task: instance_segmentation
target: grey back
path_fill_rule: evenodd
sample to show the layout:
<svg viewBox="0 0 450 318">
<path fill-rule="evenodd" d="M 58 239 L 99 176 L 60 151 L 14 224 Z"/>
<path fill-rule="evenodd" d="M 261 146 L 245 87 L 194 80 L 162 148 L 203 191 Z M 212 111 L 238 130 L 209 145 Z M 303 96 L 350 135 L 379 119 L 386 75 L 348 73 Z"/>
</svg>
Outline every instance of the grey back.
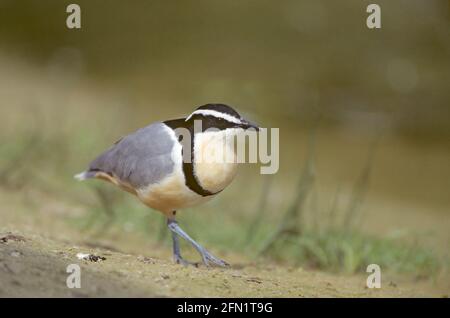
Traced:
<svg viewBox="0 0 450 318">
<path fill-rule="evenodd" d="M 113 175 L 122 181 L 128 183 L 136 189 L 158 182 L 173 171 L 174 167 L 174 163 L 171 157 L 173 145 L 173 141 L 171 137 L 168 133 L 165 124 L 158 122 L 142 128 L 131 134 L 124 137 L 113 146 L 98 157 L 90 164 L 90 171 L 101 171 Z"/>
</svg>

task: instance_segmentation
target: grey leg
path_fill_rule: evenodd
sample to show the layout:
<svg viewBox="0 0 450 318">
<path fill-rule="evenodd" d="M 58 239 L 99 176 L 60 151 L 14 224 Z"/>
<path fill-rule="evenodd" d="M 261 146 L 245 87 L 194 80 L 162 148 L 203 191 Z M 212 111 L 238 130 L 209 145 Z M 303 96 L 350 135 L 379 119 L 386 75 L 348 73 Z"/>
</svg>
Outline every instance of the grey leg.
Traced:
<svg viewBox="0 0 450 318">
<path fill-rule="evenodd" d="M 186 266 L 188 265 L 192 265 L 196 266 L 198 264 L 191 263 L 187 261 L 182 258 L 180 250 L 179 241 L 178 237 L 176 233 L 172 232 L 173 248 L 173 254 L 174 260 L 177 264 L 181 264 Z"/>
<path fill-rule="evenodd" d="M 178 235 L 187 241 L 198 251 L 202 258 L 203 262 L 206 266 L 213 265 L 224 267 L 230 265 L 222 260 L 214 256 L 204 248 L 191 238 L 188 234 L 183 231 L 176 221 L 172 219 L 168 219 L 168 227 L 172 232 L 174 247 L 174 257 L 182 259 L 180 253 L 178 241 Z"/>
</svg>

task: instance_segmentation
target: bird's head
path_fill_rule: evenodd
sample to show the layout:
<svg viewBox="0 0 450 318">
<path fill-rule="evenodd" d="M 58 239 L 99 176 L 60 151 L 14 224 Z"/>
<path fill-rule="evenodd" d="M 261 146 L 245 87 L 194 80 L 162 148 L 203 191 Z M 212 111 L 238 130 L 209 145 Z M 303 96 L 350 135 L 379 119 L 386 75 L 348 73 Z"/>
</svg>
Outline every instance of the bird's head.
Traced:
<svg viewBox="0 0 450 318">
<path fill-rule="evenodd" d="M 258 126 L 245 119 L 236 111 L 231 107 L 227 105 L 223 104 L 207 104 L 197 108 L 197 109 L 186 118 L 186 122 L 193 123 L 197 120 L 201 121 L 203 130 L 210 129 L 224 130 L 233 129 L 241 129 L 245 130 L 250 129 L 259 130 Z"/>
</svg>

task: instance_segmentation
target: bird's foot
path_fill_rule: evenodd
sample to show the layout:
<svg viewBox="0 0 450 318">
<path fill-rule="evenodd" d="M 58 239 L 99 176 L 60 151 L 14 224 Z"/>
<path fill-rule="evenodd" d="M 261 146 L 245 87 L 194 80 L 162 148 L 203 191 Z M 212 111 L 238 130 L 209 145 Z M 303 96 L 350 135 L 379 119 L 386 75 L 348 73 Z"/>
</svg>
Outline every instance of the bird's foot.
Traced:
<svg viewBox="0 0 450 318">
<path fill-rule="evenodd" d="M 214 266 L 225 267 L 229 266 L 229 264 L 213 255 L 194 240 L 186 233 L 180 228 L 177 222 L 173 219 L 168 219 L 167 223 L 169 228 L 172 232 L 173 244 L 174 257 L 176 262 L 185 265 L 190 263 L 181 258 L 179 243 L 178 239 L 178 235 L 187 241 L 198 251 L 202 258 L 203 263 L 207 266 Z"/>
<path fill-rule="evenodd" d="M 184 266 L 191 266 L 198 267 L 199 264 L 196 262 L 190 262 L 181 257 L 182 256 L 175 255 L 174 257 L 174 261 L 176 264 L 180 264 Z"/>
<path fill-rule="evenodd" d="M 205 248 L 198 252 L 200 253 L 204 264 L 208 267 L 211 266 L 226 267 L 230 266 L 228 263 L 218 258 L 213 255 L 208 251 Z"/>
</svg>

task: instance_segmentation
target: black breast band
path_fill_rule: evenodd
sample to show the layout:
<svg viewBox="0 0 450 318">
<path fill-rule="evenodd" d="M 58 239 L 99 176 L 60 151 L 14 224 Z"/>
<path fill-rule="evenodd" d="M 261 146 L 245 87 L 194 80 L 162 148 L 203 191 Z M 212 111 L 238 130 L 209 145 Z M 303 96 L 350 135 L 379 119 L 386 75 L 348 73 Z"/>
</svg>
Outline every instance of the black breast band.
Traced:
<svg viewBox="0 0 450 318">
<path fill-rule="evenodd" d="M 184 118 L 180 119 L 164 121 L 166 125 L 176 132 L 175 129 L 178 128 L 185 128 L 189 130 L 191 138 L 190 143 L 190 150 L 191 158 L 190 162 L 186 162 L 183 159 L 183 172 L 185 179 L 185 183 L 188 188 L 198 194 L 205 197 L 213 195 L 219 192 L 214 193 L 207 190 L 202 187 L 198 181 L 195 175 L 194 170 L 194 132 L 192 128 L 187 126 Z M 186 142 L 181 142 L 178 138 L 178 142 L 182 145 L 182 152 L 181 154 L 183 158 L 183 152 Z M 181 137 L 177 135 L 177 138 Z"/>
</svg>

